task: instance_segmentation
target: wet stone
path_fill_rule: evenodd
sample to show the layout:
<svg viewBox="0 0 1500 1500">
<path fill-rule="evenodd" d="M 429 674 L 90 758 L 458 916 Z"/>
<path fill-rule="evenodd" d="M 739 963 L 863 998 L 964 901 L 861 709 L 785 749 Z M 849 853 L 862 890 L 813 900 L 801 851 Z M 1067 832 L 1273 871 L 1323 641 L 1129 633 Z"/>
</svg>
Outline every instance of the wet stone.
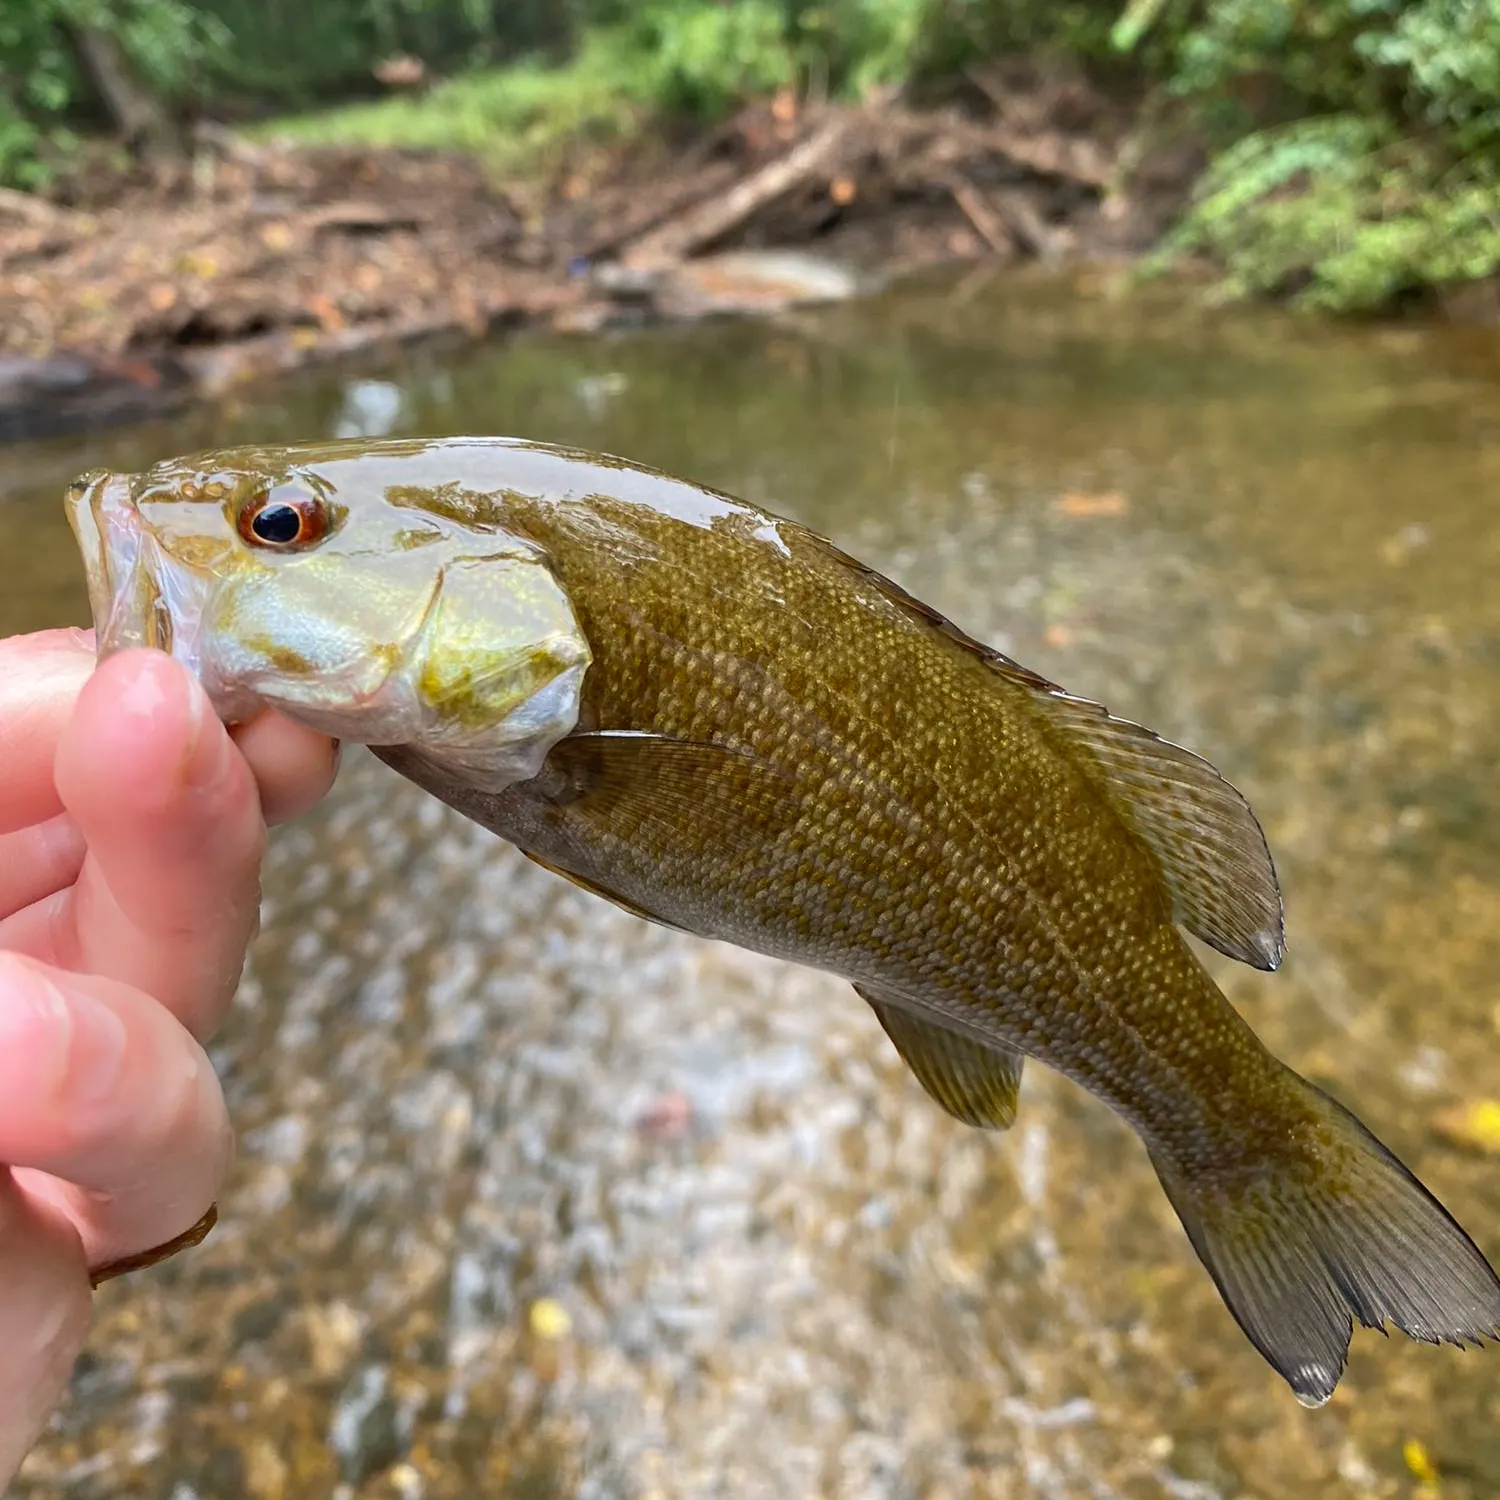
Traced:
<svg viewBox="0 0 1500 1500">
<path fill-rule="evenodd" d="M 366 1366 L 357 1371 L 335 1401 L 328 1442 L 339 1459 L 343 1477 L 347 1483 L 358 1484 L 372 1474 L 387 1468 L 401 1456 L 405 1446 L 398 1410 L 389 1392 L 389 1377 L 384 1368 Z"/>
<path fill-rule="evenodd" d="M 289 1310 L 288 1300 L 283 1295 L 274 1295 L 253 1303 L 239 1311 L 235 1316 L 231 1326 L 231 1337 L 236 1345 L 261 1341 L 273 1336 L 281 1325 Z"/>
</svg>

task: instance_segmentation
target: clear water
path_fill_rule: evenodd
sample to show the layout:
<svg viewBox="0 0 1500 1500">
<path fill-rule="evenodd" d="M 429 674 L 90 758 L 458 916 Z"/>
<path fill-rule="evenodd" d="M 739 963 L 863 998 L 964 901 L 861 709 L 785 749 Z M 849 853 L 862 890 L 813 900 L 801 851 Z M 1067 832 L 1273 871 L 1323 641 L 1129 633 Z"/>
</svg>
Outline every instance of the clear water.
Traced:
<svg viewBox="0 0 1500 1500">
<path fill-rule="evenodd" d="M 1153 1497 L 1327 1500 L 1412 1492 L 1406 1443 L 1422 1444 L 1449 1500 L 1500 1495 L 1500 1351 L 1459 1353 L 1358 1334 L 1346 1383 L 1325 1411 L 1305 1413 L 1245 1344 L 1196 1263 L 1134 1138 L 1073 1086 L 1031 1068 L 1014 1132 L 987 1137 L 948 1122 L 904 1074 L 870 1013 L 838 981 L 648 927 L 562 884 L 356 753 L 326 806 L 273 843 L 265 925 L 238 1006 L 216 1047 L 244 1143 L 219 1229 L 202 1250 L 107 1289 L 71 1401 L 16 1489 L 21 1497 L 768 1497 Z M 767 325 L 715 324 L 589 339 L 533 339 L 300 384 L 171 423 L 0 453 L 0 633 L 87 619 L 84 590 L 59 498 L 70 474 L 214 445 L 354 431 L 507 432 L 620 452 L 742 494 L 814 525 L 1023 662 L 1205 753 L 1247 791 L 1265 824 L 1285 882 L 1290 955 L 1274 977 L 1217 963 L 1225 987 L 1276 1051 L 1356 1107 L 1500 1256 L 1500 1161 L 1462 1153 L 1432 1129 L 1441 1110 L 1500 1088 L 1500 364 L 1490 335 L 1441 329 L 1327 329 L 1264 316 L 1209 321 L 1165 297 L 1121 305 L 1092 285 L 1013 279 L 911 287 L 874 302 Z"/>
</svg>

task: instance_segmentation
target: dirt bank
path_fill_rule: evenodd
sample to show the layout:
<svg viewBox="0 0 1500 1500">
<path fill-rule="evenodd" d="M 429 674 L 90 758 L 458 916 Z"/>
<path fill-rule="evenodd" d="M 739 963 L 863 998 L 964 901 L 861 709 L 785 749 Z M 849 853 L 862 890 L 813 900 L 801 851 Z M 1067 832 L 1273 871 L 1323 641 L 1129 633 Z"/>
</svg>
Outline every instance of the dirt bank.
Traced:
<svg viewBox="0 0 1500 1500">
<path fill-rule="evenodd" d="M 999 72 L 972 81 L 967 97 L 940 110 L 916 111 L 891 100 L 813 108 L 784 97 L 753 104 L 712 132 L 676 142 L 653 134 L 614 150 L 582 151 L 544 184 L 497 184 L 467 157 L 412 151 L 251 145 L 224 132 L 200 131 L 193 160 L 165 173 L 102 176 L 73 184 L 67 202 L 0 194 L 0 437 L 17 438 L 137 418 L 300 364 L 441 335 L 476 338 L 523 324 L 591 330 L 617 320 L 761 311 L 848 294 L 877 279 L 949 261 L 1131 255 L 1155 240 L 1197 164 L 1190 149 L 1163 150 L 1127 162 L 1132 113 L 1081 84 Z"/>
</svg>

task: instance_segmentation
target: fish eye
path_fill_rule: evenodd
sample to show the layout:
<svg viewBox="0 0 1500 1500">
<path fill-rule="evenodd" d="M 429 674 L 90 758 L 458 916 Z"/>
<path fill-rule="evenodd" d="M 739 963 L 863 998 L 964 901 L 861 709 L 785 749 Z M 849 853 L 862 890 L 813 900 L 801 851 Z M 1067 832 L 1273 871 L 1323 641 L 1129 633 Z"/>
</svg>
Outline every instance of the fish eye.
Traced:
<svg viewBox="0 0 1500 1500">
<path fill-rule="evenodd" d="M 238 527 L 241 537 L 252 546 L 282 550 L 305 546 L 321 539 L 327 532 L 329 519 L 325 504 L 317 494 L 299 485 L 283 484 L 256 496 L 240 512 Z"/>
<path fill-rule="evenodd" d="M 287 544 L 295 541 L 300 537 L 304 520 L 293 506 L 274 502 L 263 507 L 255 513 L 250 522 L 251 529 L 261 541 L 271 544 Z"/>
</svg>

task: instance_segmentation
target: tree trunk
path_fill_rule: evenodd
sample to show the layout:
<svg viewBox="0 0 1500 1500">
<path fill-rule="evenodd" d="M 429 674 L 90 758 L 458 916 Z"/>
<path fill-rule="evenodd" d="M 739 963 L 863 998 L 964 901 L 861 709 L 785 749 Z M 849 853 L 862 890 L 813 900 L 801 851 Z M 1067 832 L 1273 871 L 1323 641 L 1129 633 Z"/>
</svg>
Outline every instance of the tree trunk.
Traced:
<svg viewBox="0 0 1500 1500">
<path fill-rule="evenodd" d="M 133 63 L 113 35 L 93 27 L 69 22 L 65 24 L 80 65 L 113 120 L 117 133 L 132 152 L 143 158 L 168 158 L 183 154 L 182 135 L 168 111 L 146 86 Z"/>
</svg>

